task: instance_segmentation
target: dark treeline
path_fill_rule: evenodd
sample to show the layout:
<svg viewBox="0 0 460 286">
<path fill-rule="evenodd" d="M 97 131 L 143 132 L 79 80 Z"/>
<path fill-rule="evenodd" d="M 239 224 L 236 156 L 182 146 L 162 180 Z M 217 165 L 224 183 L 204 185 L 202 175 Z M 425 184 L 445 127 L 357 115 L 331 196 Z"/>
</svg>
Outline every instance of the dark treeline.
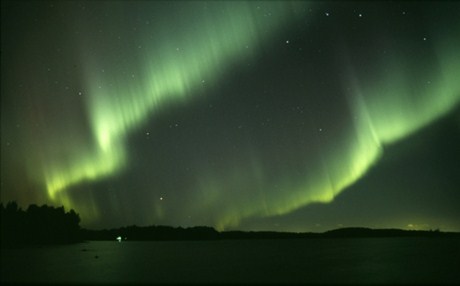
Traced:
<svg viewBox="0 0 460 286">
<path fill-rule="evenodd" d="M 118 236 L 123 240 L 207 240 L 230 239 L 276 239 L 310 237 L 317 237 L 321 234 L 309 233 L 304 233 L 272 232 L 265 231 L 257 232 L 233 231 L 219 232 L 214 229 L 215 228 L 203 226 L 186 228 L 166 226 L 149 226 L 141 227 L 133 225 L 133 226 L 119 228 L 107 230 L 82 230 L 84 237 L 89 240 L 115 240 Z"/>
<path fill-rule="evenodd" d="M 208 227 L 176 228 L 168 226 L 150 226 L 144 227 L 131 226 L 121 228 L 106 230 L 82 230 L 84 239 L 91 240 L 115 240 L 118 236 L 123 240 L 153 240 L 207 240 L 240 239 L 296 239 L 319 238 L 348 238 L 371 237 L 460 237 L 460 233 L 444 232 L 437 230 L 428 230 L 430 231 L 416 230 L 386 229 L 354 228 L 345 228 L 337 229 L 321 233 L 298 233 L 282 232 L 260 231 L 231 231 L 217 232 L 214 228 Z"/>
<path fill-rule="evenodd" d="M 419 230 L 354 228 L 342 228 L 320 233 L 298 233 L 263 231 L 230 231 L 218 232 L 213 228 L 204 226 L 187 228 L 166 226 L 150 226 L 140 227 L 135 225 L 113 229 L 95 230 L 82 229 L 79 225 L 80 220 L 79 215 L 72 210 L 65 212 L 64 207 L 39 206 L 32 204 L 25 211 L 18 207 L 17 202 L 10 202 L 5 206 L 1 203 L 1 246 L 40 244 L 71 243 L 87 240 L 114 240 L 118 239 L 134 241 L 199 240 L 240 239 L 267 239 L 344 238 L 379 237 L 460 237 L 460 233 L 444 232 L 436 230 L 423 231 Z"/>
<path fill-rule="evenodd" d="M 138 241 L 151 240 L 212 240 L 219 239 L 220 234 L 214 228 L 201 226 L 188 228 L 165 226 L 151 226 L 145 227 L 130 226 L 121 228 L 106 230 L 91 230 L 83 229 L 82 232 L 86 240 L 114 240 L 118 237 L 124 240 L 134 240 Z"/>
<path fill-rule="evenodd" d="M 434 230 L 413 230 L 391 229 L 375 229 L 360 227 L 351 227 L 347 228 L 342 228 L 329 231 L 322 233 L 322 237 L 338 238 L 349 237 L 414 237 L 437 237 L 442 236 L 459 237 L 460 233 L 455 232 L 442 232 L 438 229 Z"/>
<path fill-rule="evenodd" d="M 17 202 L 8 202 L 5 207 L 2 202 L 0 207 L 1 211 L 0 215 L 1 225 L 1 242 L 2 246 L 37 244 L 44 244 L 67 243 L 82 241 L 79 216 L 73 209 L 66 213 L 63 207 L 53 207 L 45 205 L 39 206 L 32 204 L 25 211 L 18 207 Z"/>
</svg>

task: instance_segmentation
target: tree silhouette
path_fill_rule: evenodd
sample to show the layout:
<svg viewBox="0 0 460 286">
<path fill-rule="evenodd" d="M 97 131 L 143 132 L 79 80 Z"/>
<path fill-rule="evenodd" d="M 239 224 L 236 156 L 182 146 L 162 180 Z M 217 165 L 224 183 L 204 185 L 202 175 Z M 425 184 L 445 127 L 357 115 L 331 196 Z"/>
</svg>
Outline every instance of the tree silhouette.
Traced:
<svg viewBox="0 0 460 286">
<path fill-rule="evenodd" d="M 65 243 L 81 241 L 80 228 L 80 217 L 73 209 L 66 213 L 64 207 L 53 207 L 45 205 L 39 206 L 32 204 L 24 212 L 18 205 L 16 201 L 6 203 L 6 208 L 1 203 L 1 230 L 2 246 L 23 244 L 52 243 Z"/>
</svg>

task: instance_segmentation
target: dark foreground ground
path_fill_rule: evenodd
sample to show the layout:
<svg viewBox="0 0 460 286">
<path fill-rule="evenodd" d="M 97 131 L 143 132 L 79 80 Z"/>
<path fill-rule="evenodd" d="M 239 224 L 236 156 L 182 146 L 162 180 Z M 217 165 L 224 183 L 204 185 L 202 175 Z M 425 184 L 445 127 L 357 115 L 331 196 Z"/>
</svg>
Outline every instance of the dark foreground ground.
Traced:
<svg viewBox="0 0 460 286">
<path fill-rule="evenodd" d="M 460 256 L 460 239 L 455 237 L 388 237 L 356 238 L 269 239 L 194 241 L 95 241 L 66 245 L 3 249 L 1 255 L 1 282 L 36 283 L 110 283 L 136 284 L 141 283 L 235 283 L 239 284 L 254 283 L 316 283 L 391 284 L 404 283 L 429 284 L 460 283 L 460 276 L 458 260 Z"/>
</svg>

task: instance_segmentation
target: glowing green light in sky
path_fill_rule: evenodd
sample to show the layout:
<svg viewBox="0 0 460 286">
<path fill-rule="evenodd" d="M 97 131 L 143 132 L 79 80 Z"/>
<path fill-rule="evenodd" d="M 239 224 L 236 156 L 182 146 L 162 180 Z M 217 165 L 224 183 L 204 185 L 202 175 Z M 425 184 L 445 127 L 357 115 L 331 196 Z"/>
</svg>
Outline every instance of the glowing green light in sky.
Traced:
<svg viewBox="0 0 460 286">
<path fill-rule="evenodd" d="M 113 175 L 127 166 L 129 160 L 125 144 L 129 135 L 168 104 L 188 102 L 204 84 L 219 82 L 227 69 L 236 67 L 244 60 L 249 59 L 296 17 L 291 9 L 293 2 L 265 2 L 263 8 L 271 11 L 269 17 L 257 8 L 259 2 L 219 2 L 210 6 L 208 12 L 190 4 L 181 17 L 162 24 L 160 29 L 140 33 L 140 49 L 133 51 L 141 63 L 117 63 L 119 57 L 115 56 L 110 60 L 110 67 L 100 72 L 106 63 L 92 54 L 84 56 L 87 89 L 85 101 L 89 124 L 93 140 L 90 145 L 69 144 L 66 156 L 42 160 L 46 187 L 50 198 L 71 207 L 73 202 L 64 191 L 82 182 L 96 180 Z M 283 215 L 313 202 L 329 203 L 342 191 L 362 177 L 383 154 L 385 145 L 394 143 L 426 126 L 447 113 L 460 102 L 460 82 L 458 78 L 460 59 L 453 47 L 460 46 L 457 39 L 444 41 L 433 39 L 438 66 L 422 69 L 395 52 L 391 60 L 377 63 L 372 76 L 351 72 L 342 81 L 352 87 L 342 93 L 349 98 L 351 124 L 344 133 L 334 135 L 334 141 L 303 147 L 296 160 L 301 162 L 294 179 L 288 173 L 295 169 L 289 165 L 275 178 L 271 177 L 268 168 L 254 149 L 243 167 L 240 161 L 228 162 L 224 173 L 205 166 L 195 173 L 197 184 L 190 186 L 194 198 L 190 213 L 211 213 L 215 216 L 214 225 L 220 229 L 236 226 L 247 217 Z M 96 215 L 95 207 L 89 207 L 84 212 Z M 164 215 L 159 205 L 156 210 L 157 216 Z M 185 15 L 189 13 L 197 16 L 192 20 Z"/>
<path fill-rule="evenodd" d="M 345 80 L 344 84 L 353 86 L 348 93 L 351 111 L 354 121 L 346 136 L 336 136 L 336 142 L 319 150 L 317 160 L 304 159 L 299 155 L 298 160 L 304 161 L 305 169 L 300 170 L 302 179 L 293 184 L 291 175 L 280 179 L 277 191 L 272 185 L 263 184 L 263 180 L 258 180 L 260 188 L 266 191 L 263 202 L 255 205 L 254 201 L 240 202 L 230 205 L 216 225 L 219 229 L 238 226 L 242 219 L 255 216 L 269 216 L 286 214 L 308 204 L 318 202 L 326 203 L 332 201 L 335 196 L 362 177 L 383 154 L 385 145 L 394 143 L 418 131 L 440 117 L 448 113 L 460 103 L 460 81 L 456 79 L 460 65 L 460 59 L 451 48 L 458 45 L 440 42 L 438 46 L 438 66 L 422 71 L 418 65 L 411 66 L 403 57 L 397 56 L 391 61 L 376 67 L 374 76 L 364 82 L 359 81 L 360 77 L 351 72 Z M 225 182 L 211 184 L 208 189 L 219 189 L 218 193 L 226 193 L 239 188 L 246 184 L 250 185 L 254 177 L 248 177 L 252 169 L 240 170 L 239 178 L 245 178 L 244 182 L 235 186 L 233 182 L 238 180 L 219 178 Z M 259 172 L 264 173 L 263 165 Z"/>
<path fill-rule="evenodd" d="M 199 12 L 199 7 L 189 6 L 202 17 L 191 23 L 179 23 L 177 18 L 168 23 L 163 23 L 162 29 L 178 25 L 184 28 L 182 33 L 174 34 L 173 28 L 169 33 L 162 34 L 145 43 L 143 58 L 145 62 L 145 69 L 127 76 L 129 81 L 121 75 L 122 69 L 102 76 L 96 59 L 90 59 L 86 74 L 89 85 L 87 99 L 90 121 L 96 144 L 91 151 L 80 152 L 68 162 L 45 166 L 45 176 L 49 197 L 55 198 L 56 193 L 82 181 L 93 180 L 112 174 L 125 166 L 127 162 L 124 141 L 129 132 L 137 128 L 148 118 L 168 102 L 184 101 L 205 81 L 215 81 L 220 76 L 226 65 L 232 65 L 252 54 L 263 39 L 275 33 L 288 17 L 292 3 L 270 2 L 263 6 L 273 12 L 267 18 L 255 13 L 255 3 L 238 2 L 211 4 L 212 12 Z"/>
</svg>

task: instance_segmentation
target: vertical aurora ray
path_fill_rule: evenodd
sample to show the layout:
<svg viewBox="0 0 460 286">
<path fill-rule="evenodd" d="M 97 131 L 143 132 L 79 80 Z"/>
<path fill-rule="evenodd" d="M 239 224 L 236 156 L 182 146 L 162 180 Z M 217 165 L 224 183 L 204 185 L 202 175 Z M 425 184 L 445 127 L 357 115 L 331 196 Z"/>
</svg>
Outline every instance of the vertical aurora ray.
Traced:
<svg viewBox="0 0 460 286">
<path fill-rule="evenodd" d="M 102 76 L 97 72 L 101 69 L 97 59 L 86 60 L 87 64 L 86 74 L 88 87 L 86 98 L 91 128 L 95 143 L 89 151 L 71 153 L 75 155 L 68 160 L 61 162 L 55 160 L 44 167 L 47 190 L 51 199 L 57 198 L 56 194 L 79 182 L 98 179 L 112 174 L 124 168 L 128 161 L 124 144 L 127 136 L 168 102 L 182 102 L 189 99 L 193 91 L 199 87 L 204 80 L 212 82 L 218 80 L 227 65 L 233 65 L 242 59 L 250 56 L 257 48 L 261 41 L 277 31 L 288 18 L 292 3 L 271 2 L 261 3 L 233 2 L 235 3 L 210 3 L 205 11 L 198 5 L 188 4 L 189 11 L 197 13 L 194 22 L 175 20 L 162 23 L 162 27 L 177 25 L 185 29 L 179 34 L 148 30 L 148 34 L 160 34 L 152 40 L 144 40 L 145 46 L 142 58 L 145 63 L 145 68 L 128 79 L 121 74 L 123 69 L 129 69 L 129 64 L 114 72 L 107 71 L 106 75 Z M 264 17 L 255 8 L 259 5 L 272 12 L 269 17 Z"/>
<path fill-rule="evenodd" d="M 277 182 L 278 187 L 274 188 L 268 179 L 258 180 L 255 188 L 265 190 L 266 195 L 261 203 L 248 199 L 232 204 L 224 210 L 216 225 L 221 230 L 238 226 L 242 220 L 252 217 L 267 217 L 287 214 L 311 203 L 329 203 L 340 193 L 364 176 L 367 172 L 384 154 L 385 147 L 409 136 L 449 113 L 460 104 L 460 82 L 456 77 L 460 68 L 460 58 L 451 48 L 460 46 L 460 42 L 455 37 L 446 37 L 434 42 L 434 65 L 421 70 L 419 62 L 408 59 L 396 52 L 389 60 L 375 60 L 373 68 L 374 72 L 371 77 L 365 73 L 360 74 L 350 70 L 351 64 L 347 65 L 348 71 L 343 81 L 344 86 L 351 86 L 350 90 L 343 88 L 343 92 L 349 100 L 351 123 L 346 134 L 334 134 L 335 142 L 332 144 L 319 144 L 316 158 L 299 155 L 295 160 L 301 161 L 304 166 L 298 171 L 302 174 L 293 179 L 292 175 L 281 176 Z M 235 179 L 220 178 L 225 183 L 209 185 L 210 190 L 220 188 L 218 193 L 230 193 L 246 184 L 254 186 L 253 178 L 247 175 L 254 172 L 252 168 L 239 170 L 241 176 L 233 176 L 245 180 L 235 186 Z M 260 164 L 260 172 L 266 173 L 264 166 Z M 215 177 L 209 181 L 218 181 Z"/>
</svg>

